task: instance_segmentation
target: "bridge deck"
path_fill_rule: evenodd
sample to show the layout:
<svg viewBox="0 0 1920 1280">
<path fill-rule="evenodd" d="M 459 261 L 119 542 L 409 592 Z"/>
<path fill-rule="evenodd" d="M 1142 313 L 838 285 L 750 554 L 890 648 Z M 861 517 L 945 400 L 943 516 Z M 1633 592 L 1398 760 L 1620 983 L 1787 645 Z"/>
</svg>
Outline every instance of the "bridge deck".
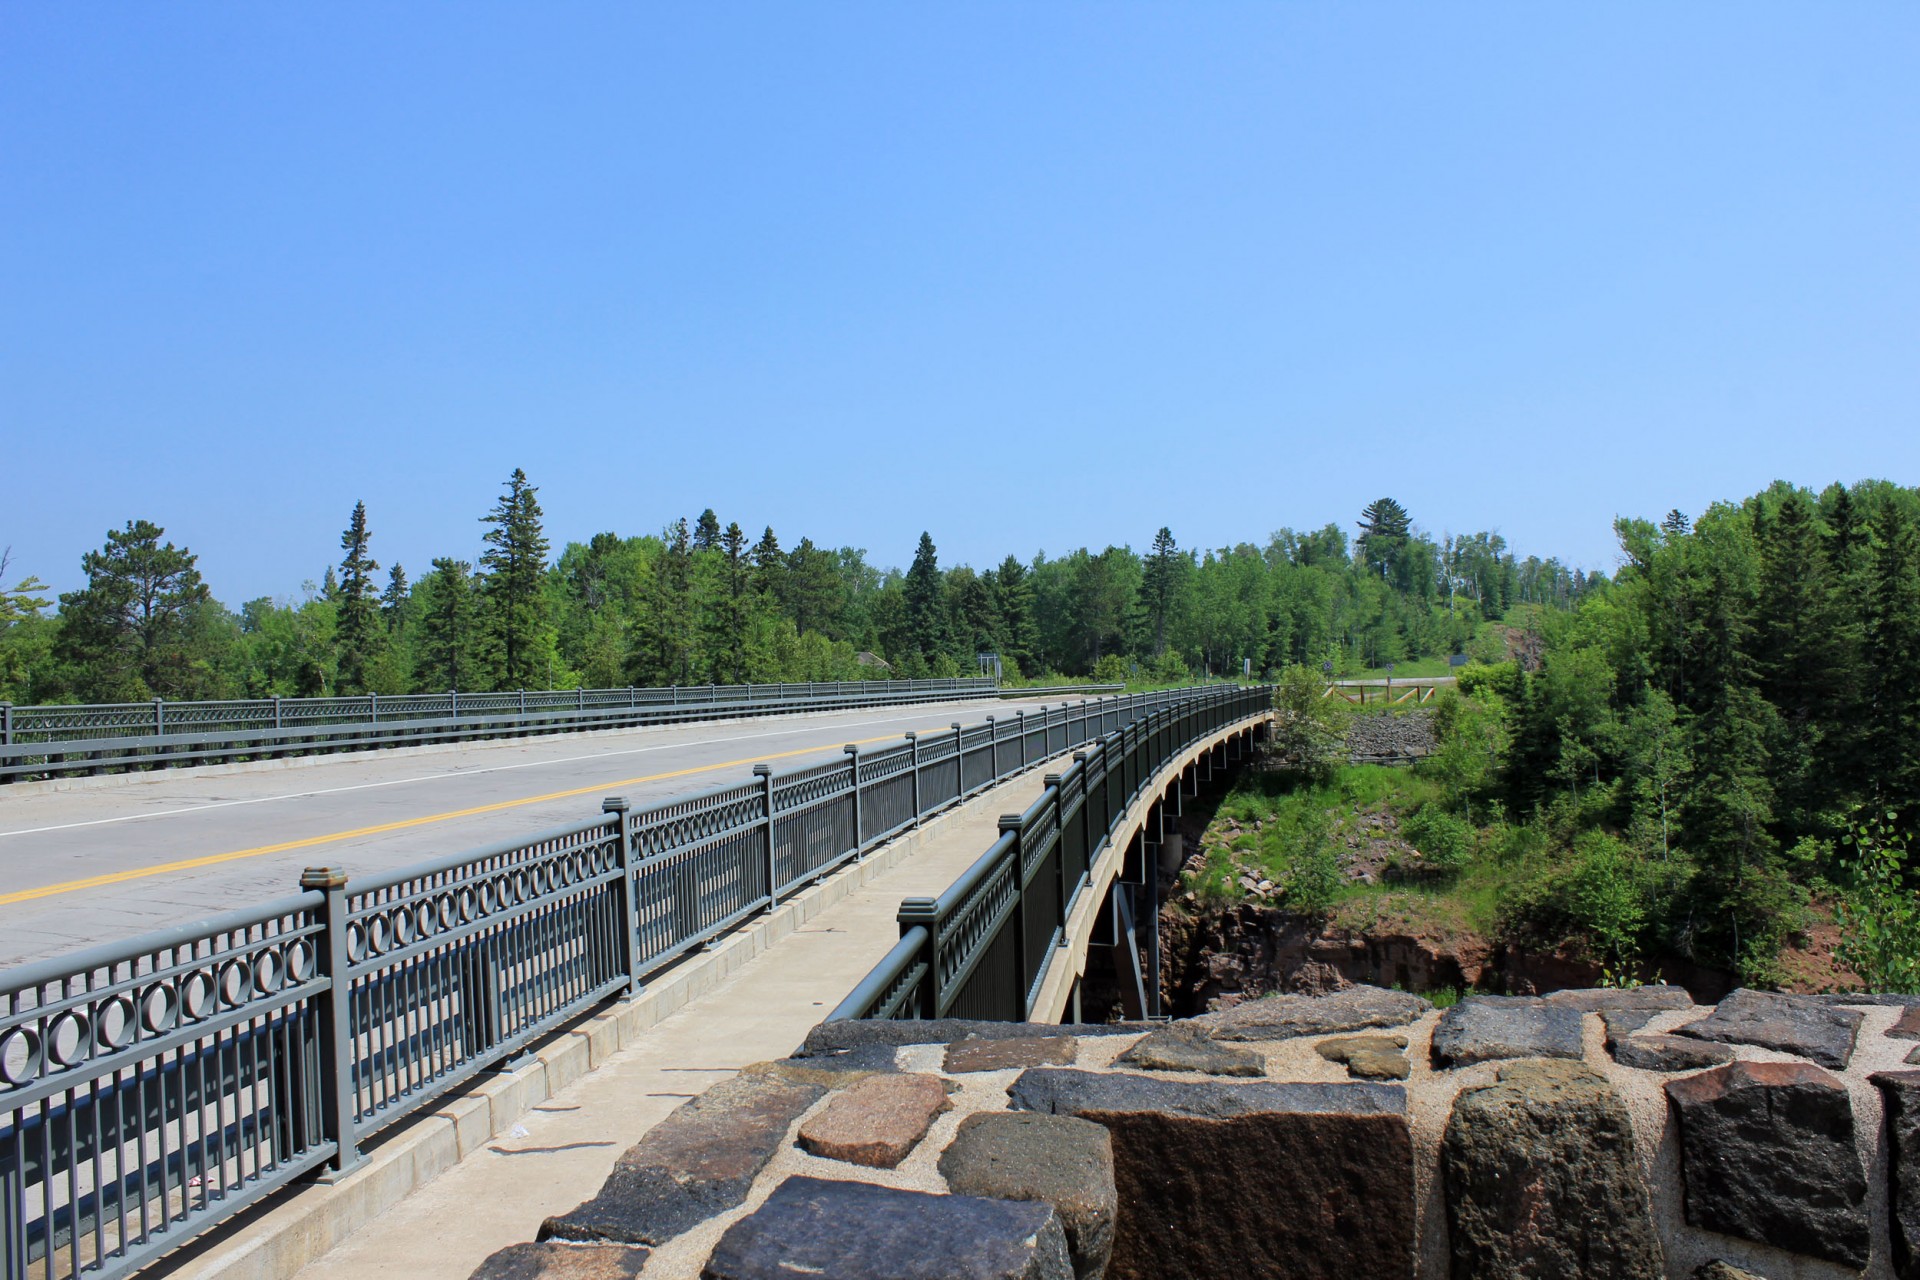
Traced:
<svg viewBox="0 0 1920 1280">
<path fill-rule="evenodd" d="M 638 1041 L 542 1103 L 520 1121 L 525 1136 L 496 1137 L 297 1272 L 299 1280 L 360 1280 L 381 1277 L 412 1280 L 463 1280 L 494 1250 L 532 1237 L 544 1216 L 571 1208 L 597 1191 L 617 1157 L 681 1102 L 753 1062 L 786 1055 L 898 939 L 895 915 L 902 896 L 938 894 L 995 840 L 998 814 L 1025 809 L 1042 791 L 1041 770 L 1033 770 L 932 823 L 888 870 L 878 868 L 885 851 L 835 878 L 872 876 L 859 887 L 832 882 L 812 892 L 825 895 L 852 889 L 641 1035 Z M 207 1280 L 287 1273 L 262 1267 L 265 1257 L 287 1247 L 288 1225 L 302 1214 L 349 1212 L 362 1182 L 383 1176 L 377 1154 L 374 1165 L 329 1188 L 306 1188 L 297 1200 L 187 1263 L 157 1268 L 154 1275 Z M 750 929 L 721 948 L 754 946 Z"/>
</svg>

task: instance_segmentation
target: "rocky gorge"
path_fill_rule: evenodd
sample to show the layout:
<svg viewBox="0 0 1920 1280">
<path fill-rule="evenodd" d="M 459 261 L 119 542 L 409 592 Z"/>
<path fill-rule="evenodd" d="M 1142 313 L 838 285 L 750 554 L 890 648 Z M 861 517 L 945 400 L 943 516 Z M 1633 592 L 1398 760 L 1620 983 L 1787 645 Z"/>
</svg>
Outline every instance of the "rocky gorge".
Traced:
<svg viewBox="0 0 1920 1280">
<path fill-rule="evenodd" d="M 1171 1280 L 1177 1277 L 1704 1277 L 1709 1280 L 1920 1276 L 1920 999 L 1794 996 L 1739 990 L 1706 1007 L 1679 986 L 1569 989 L 1535 997 L 1471 996 L 1445 1011 L 1403 991 L 1332 981 L 1324 994 L 1281 994 L 1171 1023 L 1078 1026 L 950 1021 L 822 1023 L 788 1059 L 756 1065 L 683 1105 L 620 1158 L 598 1195 L 482 1265 L 473 1280 L 578 1280 L 636 1276 L 752 1280 L 781 1276 Z"/>
</svg>

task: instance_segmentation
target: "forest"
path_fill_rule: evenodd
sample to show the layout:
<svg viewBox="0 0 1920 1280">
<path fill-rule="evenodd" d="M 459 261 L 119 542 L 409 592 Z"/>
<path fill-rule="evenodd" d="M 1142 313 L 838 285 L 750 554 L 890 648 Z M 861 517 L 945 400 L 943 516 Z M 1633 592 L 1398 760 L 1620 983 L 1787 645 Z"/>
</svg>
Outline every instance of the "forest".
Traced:
<svg viewBox="0 0 1920 1280">
<path fill-rule="evenodd" d="M 1368 504 L 1353 527 L 1274 532 L 1263 545 L 1182 549 L 1168 527 L 1153 535 L 1144 554 L 1124 545 L 1003 559 L 988 568 L 942 567 L 932 535 L 922 532 L 905 570 L 874 565 L 864 549 L 818 545 L 805 535 L 785 546 L 770 526 L 755 537 L 709 510 L 636 537 L 609 531 L 551 552 L 536 488 L 516 469 L 482 520 L 477 544 L 434 559 L 422 574 L 378 561 L 372 514 L 355 503 L 335 548 L 315 555 L 322 572 L 294 596 L 223 605 L 196 568 L 196 556 L 147 519 L 132 519 L 81 558 L 87 585 L 52 602 L 36 578 L 10 580 L 0 565 L 0 699 L 18 704 L 437 691 L 790 681 L 976 674 L 979 654 L 996 653 L 1008 680 L 1180 681 L 1196 674 L 1265 674 L 1299 662 L 1346 671 L 1485 648 L 1501 619 L 1524 605 L 1565 611 L 1605 582 L 1553 559 L 1517 558 L 1497 532 L 1430 538 L 1392 498 Z"/>
<path fill-rule="evenodd" d="M 1465 666 L 1457 689 L 1438 699 L 1436 752 L 1411 772 L 1333 766 L 1324 744 L 1336 737 L 1315 672 L 1283 675 L 1283 715 L 1301 758 L 1326 765 L 1300 787 L 1248 799 L 1272 836 L 1261 873 L 1282 884 L 1288 905 L 1367 929 L 1366 914 L 1402 911 L 1539 953 L 1572 950 L 1623 982 L 1650 978 L 1679 961 L 1714 967 L 1750 984 L 1920 991 L 1920 885 L 1908 848 L 1920 810 L 1920 492 L 1878 480 L 1816 492 L 1781 482 L 1743 501 L 1717 504 L 1701 515 L 1616 521 L 1622 565 L 1568 609 L 1534 609 L 1523 640 L 1505 660 Z M 1340 883 L 1327 814 L 1390 813 L 1412 854 L 1374 887 Z M 1204 895 L 1232 894 L 1231 858 L 1218 858 L 1194 886 Z"/>
</svg>

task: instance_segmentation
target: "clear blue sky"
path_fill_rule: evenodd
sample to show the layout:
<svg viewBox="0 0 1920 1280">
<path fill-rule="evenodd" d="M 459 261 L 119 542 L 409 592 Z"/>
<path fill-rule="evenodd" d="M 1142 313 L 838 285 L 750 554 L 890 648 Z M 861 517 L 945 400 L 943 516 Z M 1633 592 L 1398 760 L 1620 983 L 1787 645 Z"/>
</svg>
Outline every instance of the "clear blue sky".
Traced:
<svg viewBox="0 0 1920 1280">
<path fill-rule="evenodd" d="M 555 545 L 605 529 L 643 533 L 701 510 L 904 564 L 925 527 L 949 564 L 1148 539 L 1163 522 L 1189 547 L 1263 540 L 1275 527 L 1351 523 L 1368 499 L 1396 496 L 1431 533 L 1497 527 L 1517 549 L 1610 569 L 1612 519 L 1747 495 L 1773 479 L 1920 481 L 1920 5 L 1902 4 L 1244 5 L 349 4 L 4 4 L 0 12 L 0 534 L 24 572 L 69 590 L 107 528 L 143 516 L 193 548 L 221 599 L 293 594 L 331 560 L 353 501 L 367 501 L 382 564 L 478 553 L 481 516 L 516 465 L 537 483 Z"/>
</svg>

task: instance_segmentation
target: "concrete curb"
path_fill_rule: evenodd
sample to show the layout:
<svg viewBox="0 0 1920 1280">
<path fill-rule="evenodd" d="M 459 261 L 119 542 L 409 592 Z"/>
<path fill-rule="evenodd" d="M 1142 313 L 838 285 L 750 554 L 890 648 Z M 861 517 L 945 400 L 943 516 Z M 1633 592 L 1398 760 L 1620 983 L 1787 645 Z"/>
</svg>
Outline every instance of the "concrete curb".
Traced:
<svg viewBox="0 0 1920 1280">
<path fill-rule="evenodd" d="M 997 817 L 1001 792 L 1049 762 L 1038 762 L 1029 769 L 898 836 L 657 977 L 639 997 L 604 1008 L 535 1048 L 532 1062 L 518 1070 L 487 1075 L 432 1110 L 397 1126 L 367 1150 L 368 1162 L 334 1183 L 309 1183 L 289 1190 L 267 1211 L 226 1224 L 141 1271 L 144 1276 L 200 1280 L 282 1280 L 332 1250 L 356 1230 L 512 1128 L 521 1117 L 638 1041 L 656 1023 L 714 989 L 746 964 L 826 910 L 910 858 L 948 821 Z"/>
</svg>

